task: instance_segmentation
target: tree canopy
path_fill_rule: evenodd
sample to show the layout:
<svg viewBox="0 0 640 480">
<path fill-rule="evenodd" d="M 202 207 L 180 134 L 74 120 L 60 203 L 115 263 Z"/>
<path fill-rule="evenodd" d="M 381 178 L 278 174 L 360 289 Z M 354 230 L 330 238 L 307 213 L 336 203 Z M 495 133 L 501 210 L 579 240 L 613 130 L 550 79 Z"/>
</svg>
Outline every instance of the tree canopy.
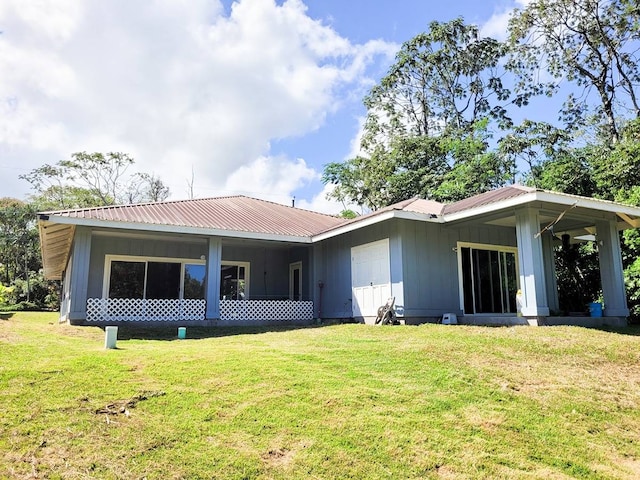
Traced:
<svg viewBox="0 0 640 480">
<path fill-rule="evenodd" d="M 506 42 L 481 37 L 477 28 L 460 18 L 447 22 L 432 22 L 427 30 L 403 44 L 388 72 L 363 100 L 367 111 L 359 156 L 343 161 L 325 165 L 323 181 L 334 186 L 330 196 L 345 203 L 373 210 L 414 196 L 442 201 L 452 201 L 518 181 L 537 187 L 640 205 L 640 7 L 636 0 L 533 0 L 511 14 Z M 592 244 L 565 245 L 557 251 L 560 298 L 566 309 L 576 310 L 587 300 L 598 299 L 599 282 L 596 250 Z M 623 255 L 630 305 L 635 316 L 640 317 L 640 233 L 632 229 L 623 235 Z"/>
<path fill-rule="evenodd" d="M 62 160 L 53 165 L 45 164 L 20 177 L 30 183 L 34 192 L 33 201 L 42 209 L 59 209 L 78 208 L 149 201 L 163 201 L 169 196 L 169 190 L 157 176 L 147 173 L 128 174 L 128 170 L 136 162 L 130 155 L 121 152 L 95 153 L 78 152 L 71 154 L 71 160 Z"/>
</svg>

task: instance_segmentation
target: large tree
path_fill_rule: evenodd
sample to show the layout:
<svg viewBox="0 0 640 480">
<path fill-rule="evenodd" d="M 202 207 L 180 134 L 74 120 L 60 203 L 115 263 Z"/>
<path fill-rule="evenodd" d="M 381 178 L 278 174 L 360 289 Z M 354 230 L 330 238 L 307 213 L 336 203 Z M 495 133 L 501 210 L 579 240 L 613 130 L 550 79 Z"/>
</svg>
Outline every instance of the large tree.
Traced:
<svg viewBox="0 0 640 480">
<path fill-rule="evenodd" d="M 640 35 L 640 8 L 636 0 L 534 0 L 512 16 L 509 26 L 511 58 L 508 66 L 520 76 L 519 91 L 526 94 L 536 94 L 544 92 L 550 95 L 565 81 L 573 86 L 564 103 L 561 116 L 567 126 L 575 129 L 595 123 L 611 142 L 618 142 L 621 120 L 640 116 L 640 75 L 638 50 Z"/>
<path fill-rule="evenodd" d="M 500 66 L 506 52 L 506 45 L 491 38 L 480 38 L 477 26 L 466 24 L 459 18 L 446 23 L 432 22 L 427 32 L 418 35 L 403 45 L 387 75 L 373 88 L 364 100 L 367 112 L 362 143 L 362 155 L 343 163 L 331 163 L 326 166 L 323 181 L 335 185 L 332 197 L 373 209 L 416 195 L 446 200 L 459 197 L 459 188 L 437 189 L 447 176 L 449 187 L 466 182 L 462 176 L 483 170 L 489 163 L 498 180 L 485 181 L 486 186 L 500 184 L 505 175 L 511 176 L 512 166 L 506 157 L 487 157 L 489 145 L 487 141 L 491 129 L 511 125 L 505 106 L 512 102 L 510 91 L 503 84 L 504 71 Z"/>
<path fill-rule="evenodd" d="M 35 193 L 33 199 L 40 209 L 57 209 L 76 208 L 127 203 L 135 203 L 143 201 L 163 201 L 169 196 L 169 190 L 158 177 L 152 174 L 144 173 L 129 174 L 128 170 L 135 162 L 133 158 L 127 154 L 118 152 L 99 153 L 76 152 L 72 154 L 70 160 L 62 160 L 53 165 L 45 164 L 20 177 L 30 183 Z"/>
</svg>

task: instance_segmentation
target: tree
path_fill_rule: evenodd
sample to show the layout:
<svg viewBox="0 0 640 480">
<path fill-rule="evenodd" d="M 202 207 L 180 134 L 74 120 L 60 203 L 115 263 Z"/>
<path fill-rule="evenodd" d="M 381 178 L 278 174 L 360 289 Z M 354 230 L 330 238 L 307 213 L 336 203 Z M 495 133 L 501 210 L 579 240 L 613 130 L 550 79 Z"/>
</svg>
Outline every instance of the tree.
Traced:
<svg viewBox="0 0 640 480">
<path fill-rule="evenodd" d="M 119 152 L 99 153 L 76 152 L 71 155 L 71 160 L 62 160 L 53 165 L 46 164 L 20 177 L 30 183 L 35 192 L 34 201 L 38 204 L 40 209 L 59 209 L 80 208 L 121 203 L 135 203 L 143 201 L 163 201 L 169 196 L 169 190 L 158 177 L 152 174 L 144 173 L 127 174 L 128 169 L 136 161 L 127 154 Z"/>
<path fill-rule="evenodd" d="M 501 128 L 511 125 L 505 106 L 512 102 L 509 91 L 503 84 L 501 61 L 506 53 L 506 46 L 494 39 L 479 37 L 478 29 L 459 18 L 445 23 L 431 22 L 428 32 L 418 35 L 403 45 L 388 73 L 364 100 L 367 112 L 362 143 L 363 154 L 343 163 L 331 163 L 325 166 L 323 182 L 335 185 L 330 197 L 374 209 L 414 196 L 445 200 L 460 197 L 460 181 L 465 174 L 482 172 L 488 165 L 496 177 L 489 180 L 484 178 L 482 188 L 503 184 L 505 174 L 513 175 L 511 162 L 505 157 L 487 155 L 489 131 L 494 127 Z M 448 189 L 439 188 L 446 177 Z"/>
<path fill-rule="evenodd" d="M 34 268 L 36 272 L 39 267 L 39 255 L 38 234 L 35 224 L 35 213 L 32 206 L 19 200 L 10 198 L 0 198 L 0 263 L 2 267 L 2 281 L 6 285 L 10 285 L 19 277 L 27 278 L 29 271 Z"/>
<path fill-rule="evenodd" d="M 509 23 L 511 58 L 508 64 L 511 70 L 519 75 L 518 91 L 527 95 L 545 93 L 549 95 L 556 91 L 561 82 L 568 82 L 578 88 L 578 92 L 570 93 L 563 106 L 561 116 L 567 126 L 576 129 L 587 125 L 594 120 L 610 142 L 618 142 L 621 118 L 638 117 L 640 113 L 639 93 L 640 71 L 638 64 L 638 41 L 640 37 L 640 8 L 635 0 L 534 0 L 521 10 L 516 10 Z M 540 81 L 546 74 L 552 76 L 550 81 Z"/>
</svg>

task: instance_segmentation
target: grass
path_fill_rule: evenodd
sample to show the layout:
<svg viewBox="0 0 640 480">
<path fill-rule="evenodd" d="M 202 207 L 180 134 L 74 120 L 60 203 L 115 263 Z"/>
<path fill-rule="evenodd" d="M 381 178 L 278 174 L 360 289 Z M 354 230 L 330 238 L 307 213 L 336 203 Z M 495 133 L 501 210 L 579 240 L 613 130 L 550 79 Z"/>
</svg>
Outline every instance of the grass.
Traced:
<svg viewBox="0 0 640 480">
<path fill-rule="evenodd" d="M 224 478 L 238 479 L 331 478 L 639 478 L 640 466 L 640 330 L 604 331 L 566 327 L 540 327 L 492 328 L 432 325 L 416 327 L 373 327 L 355 324 L 295 329 L 212 330 L 187 328 L 187 340 L 177 340 L 177 331 L 119 329 L 118 350 L 104 350 L 104 332 L 98 328 L 57 325 L 55 313 L 0 314 L 0 478 L 105 478 L 109 479 Z"/>
</svg>

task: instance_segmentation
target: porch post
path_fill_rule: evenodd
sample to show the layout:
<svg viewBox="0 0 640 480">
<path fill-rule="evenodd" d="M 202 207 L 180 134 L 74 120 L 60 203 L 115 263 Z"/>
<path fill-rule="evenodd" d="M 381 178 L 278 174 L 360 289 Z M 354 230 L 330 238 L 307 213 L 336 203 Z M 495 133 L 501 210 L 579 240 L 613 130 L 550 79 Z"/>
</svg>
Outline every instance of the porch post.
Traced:
<svg viewBox="0 0 640 480">
<path fill-rule="evenodd" d="M 205 295 L 206 303 L 206 320 L 220 319 L 220 305 L 219 301 L 220 295 L 220 278 L 221 258 L 222 250 L 221 239 L 216 237 L 209 237 L 208 242 L 208 254 L 206 260 L 206 291 Z"/>
<path fill-rule="evenodd" d="M 619 317 L 626 317 L 630 314 L 627 304 L 619 237 L 616 220 L 615 219 L 597 221 L 596 225 L 601 281 L 604 300 L 604 316 Z"/>
<path fill-rule="evenodd" d="M 311 247 L 312 263 L 313 264 L 311 282 L 310 288 L 312 293 L 311 298 L 313 300 L 314 318 L 322 318 L 323 313 L 324 301 L 323 296 L 324 280 L 322 276 L 323 268 L 322 270 L 323 260 L 323 245 L 320 243 L 316 243 Z"/>
<path fill-rule="evenodd" d="M 76 321 L 82 321 L 86 320 L 89 273 L 90 263 L 91 239 L 91 231 L 88 227 L 76 226 L 73 246 L 71 268 L 71 272 L 66 272 L 72 276 L 70 280 L 69 305 L 68 319 L 72 324 Z"/>
<path fill-rule="evenodd" d="M 559 304 L 557 280 L 557 276 L 555 266 L 555 255 L 553 241 L 554 237 L 548 233 L 542 235 L 542 243 L 545 273 L 546 287 L 549 310 L 559 311 Z"/>
<path fill-rule="evenodd" d="M 549 315 L 545 277 L 545 266 L 544 262 L 541 236 L 535 237 L 540 229 L 540 224 L 538 210 L 531 208 L 525 208 L 516 212 L 516 233 L 517 239 L 520 282 L 520 287 L 523 297 L 522 315 L 526 317 L 544 317 Z"/>
</svg>

